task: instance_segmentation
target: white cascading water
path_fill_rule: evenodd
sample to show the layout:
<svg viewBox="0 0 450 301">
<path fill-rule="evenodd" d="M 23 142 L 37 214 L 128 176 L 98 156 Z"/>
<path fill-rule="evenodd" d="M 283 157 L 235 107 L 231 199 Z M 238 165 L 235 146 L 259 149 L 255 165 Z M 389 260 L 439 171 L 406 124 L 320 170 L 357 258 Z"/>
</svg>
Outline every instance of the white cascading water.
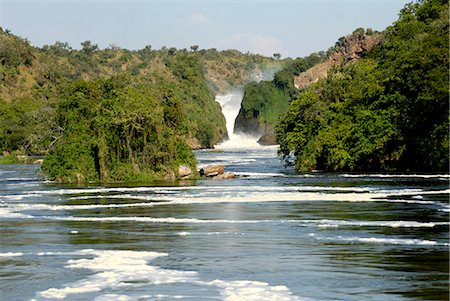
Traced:
<svg viewBox="0 0 450 301">
<path fill-rule="evenodd" d="M 239 112 L 243 96 L 243 91 L 235 90 L 235 91 L 222 95 L 217 95 L 215 99 L 221 106 L 223 114 L 226 120 L 226 126 L 229 138 L 229 140 L 223 142 L 215 146 L 217 148 L 249 148 L 262 147 L 256 142 L 260 137 L 253 136 L 241 134 L 234 134 L 234 124 Z"/>
</svg>

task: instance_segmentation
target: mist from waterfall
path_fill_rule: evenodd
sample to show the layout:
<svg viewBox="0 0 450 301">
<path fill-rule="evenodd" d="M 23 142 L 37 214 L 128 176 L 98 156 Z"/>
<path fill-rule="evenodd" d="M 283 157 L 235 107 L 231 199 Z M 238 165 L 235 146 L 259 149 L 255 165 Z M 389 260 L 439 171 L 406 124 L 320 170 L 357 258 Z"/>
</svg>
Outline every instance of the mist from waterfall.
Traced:
<svg viewBox="0 0 450 301">
<path fill-rule="evenodd" d="M 228 134 L 229 140 L 223 142 L 215 146 L 217 148 L 250 148 L 261 147 L 256 141 L 261 137 L 257 137 L 243 134 L 242 133 L 238 134 L 234 133 L 234 126 L 236 118 L 239 112 L 243 96 L 243 90 L 235 90 L 227 94 L 221 95 L 217 95 L 215 99 L 221 106 L 223 114 L 226 120 L 226 126 Z"/>
<path fill-rule="evenodd" d="M 244 93 L 242 89 L 235 89 L 226 94 L 217 95 L 215 99 L 221 106 L 223 114 L 226 120 L 226 124 L 229 140 L 223 142 L 215 146 L 217 148 L 258 148 L 263 147 L 257 142 L 261 136 L 254 136 L 241 133 L 238 134 L 234 133 L 234 125 L 240 109 Z M 259 82 L 268 80 L 269 81 L 273 80 L 275 73 L 282 69 L 282 66 L 277 66 L 270 68 L 266 68 L 263 70 L 259 69 L 252 74 L 251 79 L 253 81 Z"/>
</svg>

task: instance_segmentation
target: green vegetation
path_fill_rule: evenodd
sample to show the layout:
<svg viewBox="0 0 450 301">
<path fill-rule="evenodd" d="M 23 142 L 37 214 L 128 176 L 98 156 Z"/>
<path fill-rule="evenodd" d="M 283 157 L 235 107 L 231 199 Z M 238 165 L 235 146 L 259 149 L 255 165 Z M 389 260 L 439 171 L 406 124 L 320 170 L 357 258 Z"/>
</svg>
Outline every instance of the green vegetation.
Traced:
<svg viewBox="0 0 450 301">
<path fill-rule="evenodd" d="M 112 45 L 102 51 L 95 43 L 88 41 L 81 43 L 81 50 L 72 49 L 66 42 L 59 42 L 39 48 L 32 47 L 26 40 L 0 29 L 0 150 L 30 156 L 46 156 L 43 169 L 51 179 L 74 182 L 95 181 L 132 181 L 162 178 L 174 178 L 177 165 L 182 164 L 195 167 L 195 160 L 190 148 L 211 147 L 227 137 L 225 122 L 219 104 L 214 101 L 214 93 L 221 93 L 232 86 L 247 83 L 255 71 L 261 72 L 274 66 L 280 66 L 284 62 L 251 54 L 243 54 L 235 50 L 223 51 L 199 49 L 199 45 L 193 45 L 190 50 L 164 47 L 156 51 L 149 45 L 138 51 L 131 51 Z M 12 162 L 11 158 L 0 161 Z"/>
<path fill-rule="evenodd" d="M 304 58 L 299 58 L 288 62 L 284 68 L 276 73 L 273 81 L 262 81 L 258 83 L 254 82 L 247 84 L 244 89 L 244 95 L 239 114 L 236 120 L 235 131 L 250 134 L 261 134 L 272 131 L 280 116 L 286 113 L 290 102 L 298 94 L 298 90 L 294 86 L 294 76 L 304 71 L 321 62 L 326 57 L 322 51 L 321 53 L 314 53 Z"/>
<path fill-rule="evenodd" d="M 448 172 L 449 164 L 449 109 L 448 105 L 449 91 L 449 26 L 448 1 L 425 0 L 407 5 L 401 12 L 399 20 L 385 31 L 383 43 L 368 53 L 365 58 L 355 63 L 336 69 L 325 78 L 300 93 L 277 128 L 277 138 L 281 148 L 280 152 L 287 160 L 294 154 L 296 169 L 303 172 L 314 170 L 335 171 L 399 171 Z"/>
<path fill-rule="evenodd" d="M 56 143 L 45 160 L 42 169 L 53 179 L 68 182 L 100 181 L 104 182 L 119 181 L 145 181 L 164 178 L 174 179 L 177 166 L 182 165 L 195 166 L 195 158 L 183 138 L 186 127 L 180 100 L 176 96 L 176 87 L 163 82 L 128 84 L 130 79 L 122 77 L 105 80 L 87 81 L 77 81 L 71 84 L 66 98 L 58 105 L 58 124 L 64 131 L 64 135 Z"/>
<path fill-rule="evenodd" d="M 74 80 L 66 86 L 56 110 L 56 126 L 62 133 L 53 143 L 43 165 L 43 171 L 52 179 L 68 182 L 117 181 L 146 181 L 165 178 L 171 180 L 175 179 L 178 165 L 186 165 L 195 169 L 195 158 L 186 141 L 195 137 L 203 146 L 211 146 L 221 140 L 225 133 L 225 121 L 204 77 L 198 57 L 188 53 L 179 53 L 163 59 L 158 69 L 138 77 L 126 73 L 110 78 L 90 80 Z"/>
<path fill-rule="evenodd" d="M 9 155 L 7 156 L 0 156 L 0 164 L 16 164 L 20 162 L 15 158 L 17 157 L 10 155 Z"/>
</svg>

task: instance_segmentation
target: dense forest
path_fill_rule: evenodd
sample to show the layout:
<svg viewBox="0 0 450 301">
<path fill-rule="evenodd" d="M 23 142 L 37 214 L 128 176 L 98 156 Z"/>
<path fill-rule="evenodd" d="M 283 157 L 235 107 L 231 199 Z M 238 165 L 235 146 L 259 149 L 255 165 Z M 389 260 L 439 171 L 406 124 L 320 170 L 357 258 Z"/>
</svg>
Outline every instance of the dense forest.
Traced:
<svg viewBox="0 0 450 301">
<path fill-rule="evenodd" d="M 361 60 L 330 71 L 327 76 L 300 92 L 296 99 L 291 102 L 287 113 L 277 127 L 277 138 L 280 145 L 280 152 L 287 161 L 294 160 L 296 169 L 303 172 L 315 170 L 332 171 L 397 171 L 448 172 L 449 168 L 449 14 L 448 1 L 436 0 L 422 0 L 407 5 L 401 12 L 398 21 L 384 31 L 381 43 L 367 52 Z"/>
<path fill-rule="evenodd" d="M 248 53 L 244 54 L 234 50 L 221 51 L 200 49 L 195 45 L 189 50 L 163 47 L 159 50 L 154 50 L 149 46 L 135 52 L 114 46 L 101 50 L 90 41 L 83 42 L 80 50 L 73 49 L 66 43 L 60 42 L 40 48 L 32 47 L 28 41 L 0 29 L 0 148 L 5 154 L 46 156 L 43 168 L 50 178 L 65 181 L 116 181 L 155 178 L 174 178 L 176 165 L 183 164 L 193 167 L 196 161 L 190 149 L 210 147 L 227 138 L 225 121 L 218 103 L 214 101 L 214 94 L 224 92 L 231 87 L 244 84 L 254 79 L 254 74 L 269 71 L 282 65 L 282 61 Z"/>
</svg>

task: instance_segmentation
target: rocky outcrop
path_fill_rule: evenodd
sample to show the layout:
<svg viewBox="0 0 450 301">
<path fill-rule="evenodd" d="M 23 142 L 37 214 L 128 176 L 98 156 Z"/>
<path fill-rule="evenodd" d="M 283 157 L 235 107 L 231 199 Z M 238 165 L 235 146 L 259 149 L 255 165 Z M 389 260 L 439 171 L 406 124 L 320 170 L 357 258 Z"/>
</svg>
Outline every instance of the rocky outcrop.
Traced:
<svg viewBox="0 0 450 301">
<path fill-rule="evenodd" d="M 199 175 L 214 179 L 231 179 L 236 177 L 236 175 L 232 172 L 225 172 L 224 170 L 224 166 L 219 164 L 212 164 L 199 169 Z"/>
<path fill-rule="evenodd" d="M 246 111 L 241 107 L 238 115 L 235 121 L 234 127 L 236 135 L 242 133 L 247 135 L 252 136 L 260 137 L 264 133 L 263 124 L 260 124 L 259 119 L 259 113 L 256 109 L 252 109 L 248 111 Z"/>
<path fill-rule="evenodd" d="M 224 173 L 224 166 L 219 164 L 214 164 L 216 165 L 209 165 L 204 167 L 199 170 L 200 176 L 213 177 Z"/>
<path fill-rule="evenodd" d="M 235 132 L 238 134 L 243 134 L 255 137 L 259 137 L 257 142 L 261 145 L 273 145 L 277 144 L 276 139 L 275 131 L 274 127 L 270 124 L 261 121 L 257 116 L 258 111 L 253 110 L 246 113 L 255 113 L 253 114 L 239 114 L 235 122 Z M 251 115 L 253 116 L 246 116 Z"/>
<path fill-rule="evenodd" d="M 192 169 L 189 167 L 188 166 L 180 165 L 178 168 L 178 177 L 182 178 L 186 178 L 192 175 Z"/>
<path fill-rule="evenodd" d="M 297 89 L 302 90 L 308 87 L 322 78 L 326 77 L 330 69 L 343 66 L 343 65 L 354 62 L 363 57 L 365 53 L 381 42 L 382 37 L 380 33 L 374 33 L 370 35 L 355 32 L 351 35 L 340 38 L 333 50 L 329 55 L 327 59 L 323 62 L 318 64 L 294 77 L 294 84 Z"/>
<path fill-rule="evenodd" d="M 38 165 L 42 165 L 44 160 L 42 159 L 38 159 L 34 161 L 33 164 Z"/>
<path fill-rule="evenodd" d="M 222 174 L 220 174 L 212 178 L 215 179 L 232 179 L 236 177 L 234 173 L 232 172 L 225 172 Z"/>
<path fill-rule="evenodd" d="M 272 145 L 276 145 L 277 143 L 276 139 L 276 135 L 273 130 L 272 131 L 268 131 L 268 132 L 263 134 L 261 137 L 257 142 L 261 145 L 267 145 L 265 146 Z"/>
</svg>

